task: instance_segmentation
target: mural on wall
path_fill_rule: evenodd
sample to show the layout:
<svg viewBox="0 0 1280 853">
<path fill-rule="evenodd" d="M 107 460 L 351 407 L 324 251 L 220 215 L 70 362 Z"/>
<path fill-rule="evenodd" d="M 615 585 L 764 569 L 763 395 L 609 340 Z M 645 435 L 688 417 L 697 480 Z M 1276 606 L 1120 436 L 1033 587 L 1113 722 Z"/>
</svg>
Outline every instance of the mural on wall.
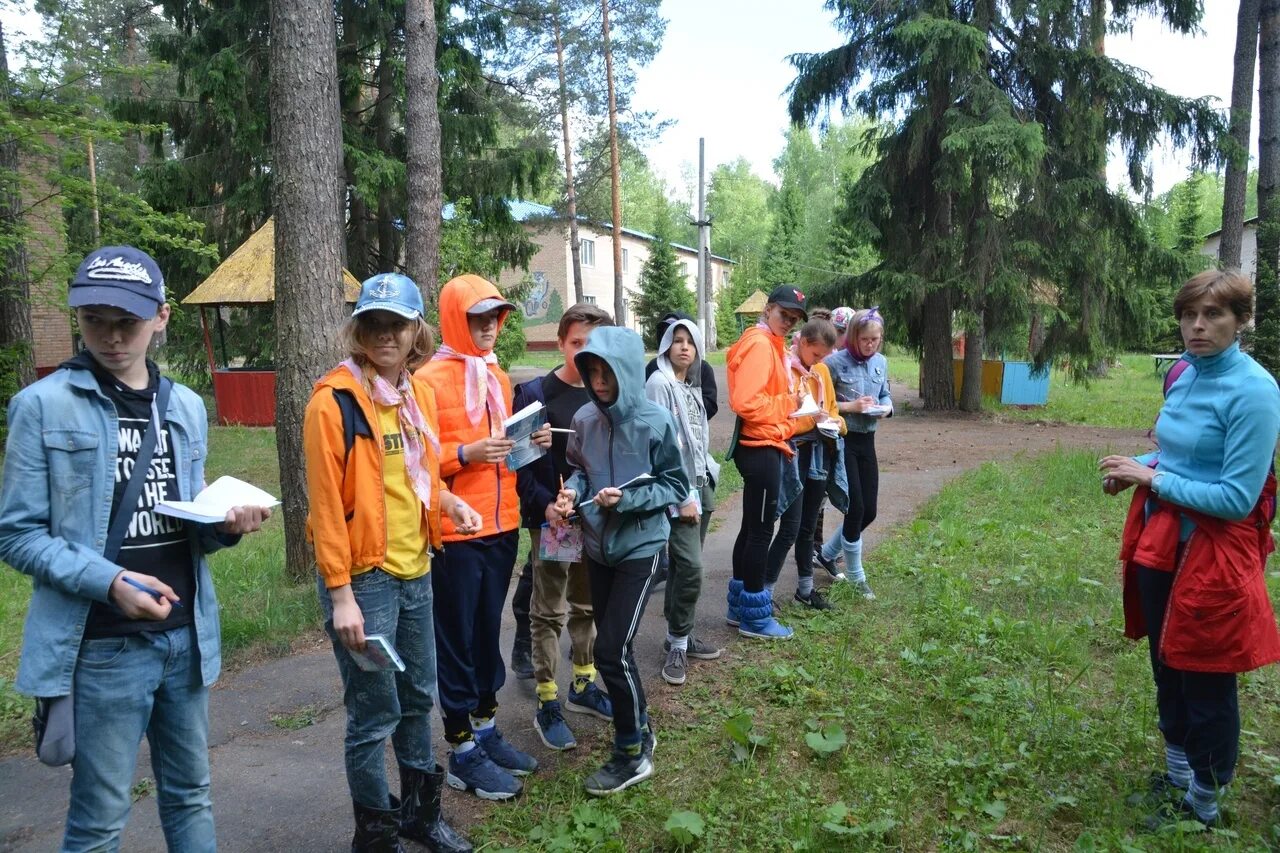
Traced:
<svg viewBox="0 0 1280 853">
<path fill-rule="evenodd" d="M 563 300 L 558 290 L 553 289 L 545 273 L 539 271 L 532 273 L 533 283 L 528 296 L 524 300 L 523 309 L 526 319 L 525 326 L 535 326 L 549 324 L 558 324 L 564 312 Z"/>
</svg>

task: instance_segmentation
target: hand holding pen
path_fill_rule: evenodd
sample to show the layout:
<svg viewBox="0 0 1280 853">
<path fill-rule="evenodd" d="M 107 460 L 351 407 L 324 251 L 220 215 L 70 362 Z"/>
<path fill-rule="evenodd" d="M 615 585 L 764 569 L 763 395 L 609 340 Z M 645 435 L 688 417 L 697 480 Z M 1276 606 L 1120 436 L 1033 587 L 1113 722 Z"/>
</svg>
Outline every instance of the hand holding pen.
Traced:
<svg viewBox="0 0 1280 853">
<path fill-rule="evenodd" d="M 181 600 L 172 588 L 155 577 L 135 572 L 121 571 L 114 579 L 109 590 L 109 598 L 121 611 L 129 619 L 145 619 L 158 621 L 168 618 L 173 607 L 182 607 Z"/>
</svg>

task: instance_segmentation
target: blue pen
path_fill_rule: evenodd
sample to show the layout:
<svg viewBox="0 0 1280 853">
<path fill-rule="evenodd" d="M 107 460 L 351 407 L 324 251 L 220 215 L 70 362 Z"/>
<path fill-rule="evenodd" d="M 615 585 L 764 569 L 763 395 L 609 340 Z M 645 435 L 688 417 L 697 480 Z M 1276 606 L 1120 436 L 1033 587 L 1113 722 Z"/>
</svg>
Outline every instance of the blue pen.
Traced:
<svg viewBox="0 0 1280 853">
<path fill-rule="evenodd" d="M 125 583 L 156 598 L 158 602 L 166 599 L 164 594 L 141 583 L 132 579 L 126 575 L 122 575 L 121 578 Z M 182 607 L 182 603 L 179 600 L 171 603 L 175 607 Z"/>
</svg>

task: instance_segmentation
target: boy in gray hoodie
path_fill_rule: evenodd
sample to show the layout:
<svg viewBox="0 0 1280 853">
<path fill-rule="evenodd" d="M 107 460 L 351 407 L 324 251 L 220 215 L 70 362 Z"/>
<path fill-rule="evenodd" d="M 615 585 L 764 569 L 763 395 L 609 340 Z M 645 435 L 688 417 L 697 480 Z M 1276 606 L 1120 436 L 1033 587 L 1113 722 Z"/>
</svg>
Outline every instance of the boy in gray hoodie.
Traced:
<svg viewBox="0 0 1280 853">
<path fill-rule="evenodd" d="M 673 422 L 668 412 L 644 398 L 643 385 L 644 352 L 639 334 L 623 327 L 598 327 L 574 360 L 593 400 L 576 413 L 565 457 L 573 472 L 558 496 L 556 505 L 563 518 L 579 512 L 583 523 L 585 560 L 588 569 L 596 628 L 595 663 L 612 701 L 616 743 L 610 760 L 586 780 L 586 792 L 596 796 L 616 793 L 652 775 L 653 733 L 647 717 L 647 706 L 633 652 L 633 640 L 644 609 L 660 551 L 671 533 L 667 508 L 685 501 L 690 491 Z"/>
<path fill-rule="evenodd" d="M 669 625 L 665 648 L 667 656 L 662 671 L 663 679 L 674 686 L 686 681 L 687 658 L 717 659 L 721 650 L 692 636 L 694 617 L 702 583 L 701 551 L 715 503 L 715 487 L 719 474 L 719 466 L 710 453 L 710 428 L 701 390 L 703 339 L 695 322 L 678 317 L 667 326 L 659 344 L 656 367 L 646 382 L 646 396 L 670 413 L 677 427 L 676 434 L 686 475 L 691 487 L 687 496 L 669 510 L 672 517 L 669 543 L 670 571 L 665 593 L 664 614 Z"/>
</svg>

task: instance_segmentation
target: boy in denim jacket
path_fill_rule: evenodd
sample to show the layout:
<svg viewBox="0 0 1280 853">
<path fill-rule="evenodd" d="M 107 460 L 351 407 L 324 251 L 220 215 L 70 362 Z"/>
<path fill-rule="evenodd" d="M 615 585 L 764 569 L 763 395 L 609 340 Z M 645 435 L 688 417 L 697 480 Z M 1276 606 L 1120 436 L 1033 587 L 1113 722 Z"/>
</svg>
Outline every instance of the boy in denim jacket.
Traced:
<svg viewBox="0 0 1280 853">
<path fill-rule="evenodd" d="M 146 353 L 154 335 L 165 328 L 169 315 L 161 272 L 152 257 L 132 247 L 106 247 L 88 255 L 68 289 L 86 350 L 14 397 L 8 408 L 9 433 L 0 501 L 0 558 L 34 581 L 16 683 L 19 692 L 38 697 L 74 696 L 75 744 L 63 850 L 114 849 L 128 816 L 138 746 L 144 733 L 150 740 L 161 822 L 169 849 L 200 851 L 216 849 L 209 791 L 207 692 L 221 669 L 218 608 L 205 555 L 260 527 L 270 510 L 237 506 L 219 524 L 194 524 L 158 514 L 153 507 L 162 500 L 191 500 L 203 487 L 208 415 L 199 395 L 175 383 L 165 412 L 155 411 L 161 375 Z M 155 449 L 138 505 L 118 508 L 149 425 L 159 425 Z M 132 514 L 114 562 L 102 556 L 116 511 Z"/>
</svg>

